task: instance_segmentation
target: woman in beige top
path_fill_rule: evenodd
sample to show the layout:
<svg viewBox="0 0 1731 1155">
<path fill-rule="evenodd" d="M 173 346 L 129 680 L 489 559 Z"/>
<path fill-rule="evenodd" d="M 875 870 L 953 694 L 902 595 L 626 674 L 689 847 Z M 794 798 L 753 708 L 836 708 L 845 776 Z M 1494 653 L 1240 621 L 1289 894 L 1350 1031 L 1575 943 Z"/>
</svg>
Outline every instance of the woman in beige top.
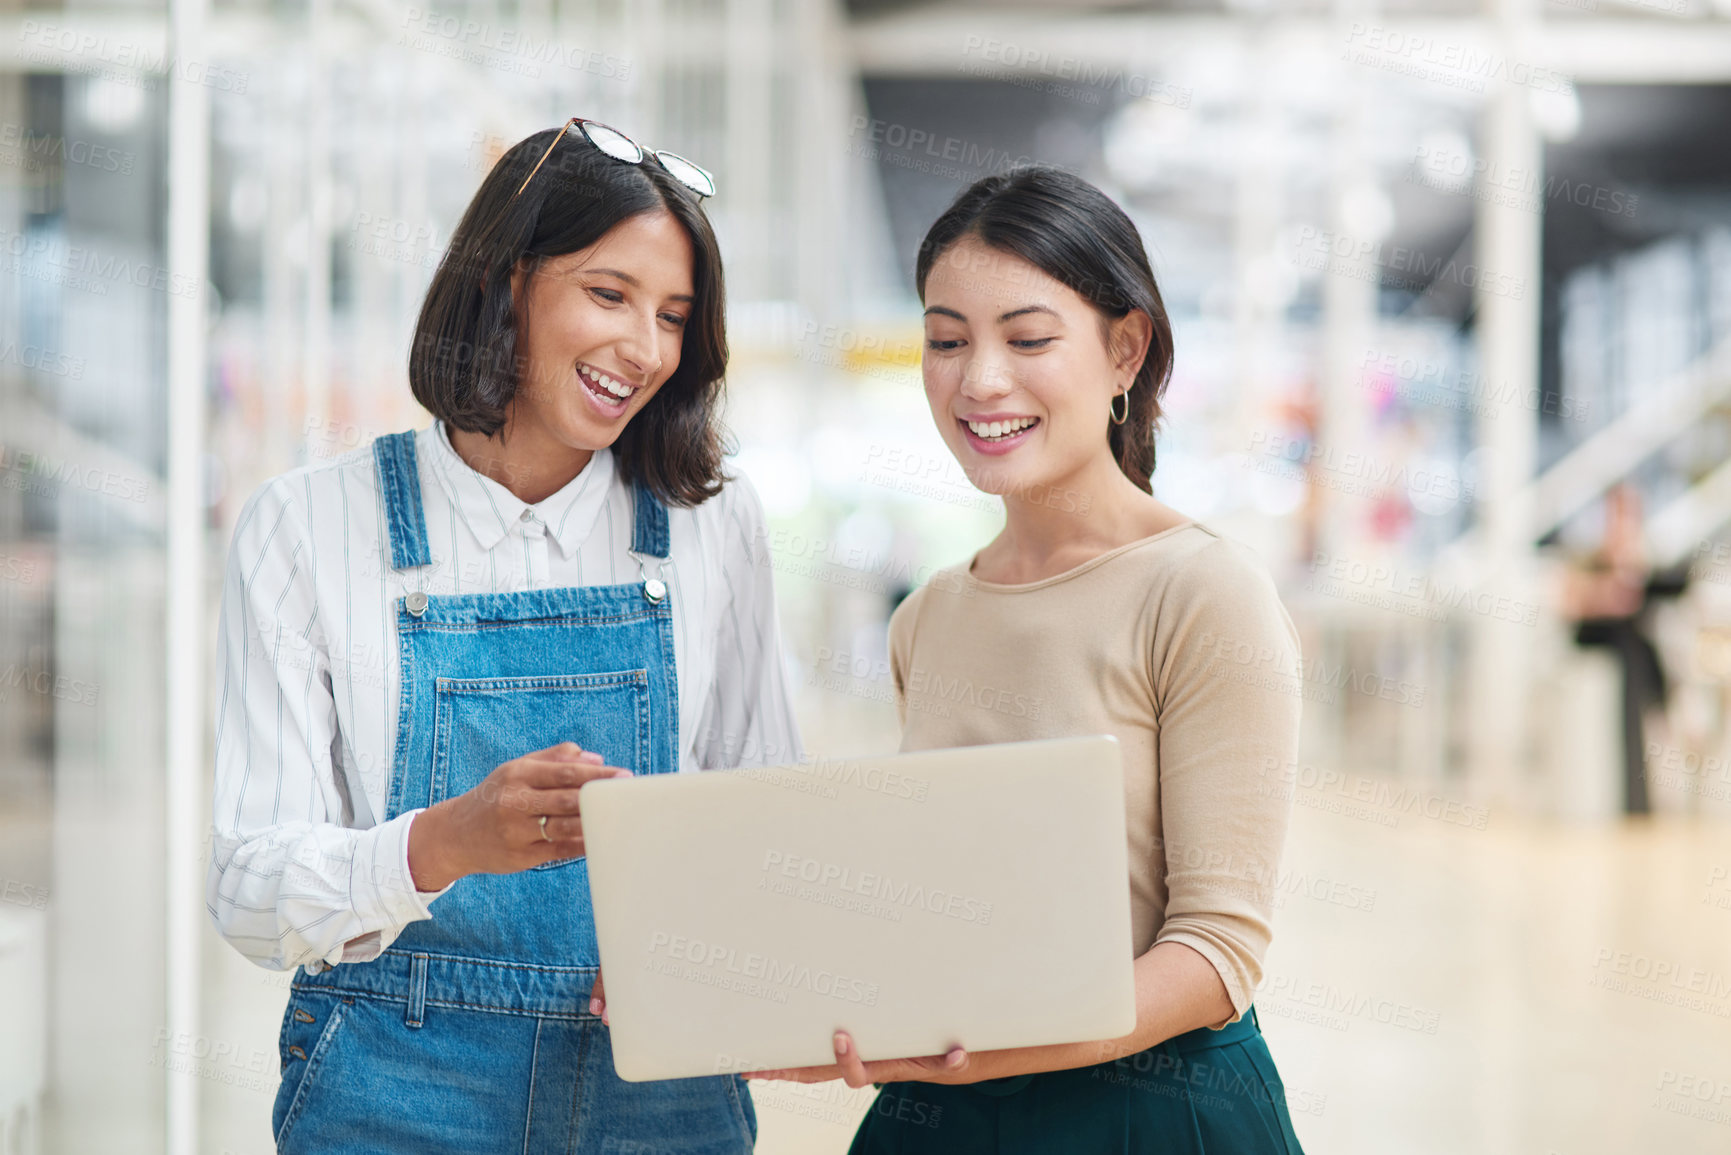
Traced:
<svg viewBox="0 0 1731 1155">
<path fill-rule="evenodd" d="M 917 285 L 926 308 L 925 388 L 937 427 L 975 486 L 1005 499 L 1005 529 L 967 563 L 945 571 L 899 606 L 889 626 L 903 751 L 1107 732 L 1118 737 L 1124 756 L 1138 1023 L 1129 1036 L 1091 1042 L 861 1063 L 845 1032 L 837 1032 L 835 1065 L 773 1075 L 883 1084 L 850 1152 L 1229 1152 L 1235 1155 L 1299 1152 L 1280 1082 L 1250 1005 L 1271 936 L 1274 885 L 1290 810 L 1278 773 L 1295 758 L 1302 688 L 1297 635 L 1265 570 L 1250 552 L 1153 498 L 1154 431 L 1173 358 L 1170 326 L 1135 226 L 1100 190 L 1060 170 L 1034 167 L 978 181 L 931 228 L 918 255 Z"/>
</svg>

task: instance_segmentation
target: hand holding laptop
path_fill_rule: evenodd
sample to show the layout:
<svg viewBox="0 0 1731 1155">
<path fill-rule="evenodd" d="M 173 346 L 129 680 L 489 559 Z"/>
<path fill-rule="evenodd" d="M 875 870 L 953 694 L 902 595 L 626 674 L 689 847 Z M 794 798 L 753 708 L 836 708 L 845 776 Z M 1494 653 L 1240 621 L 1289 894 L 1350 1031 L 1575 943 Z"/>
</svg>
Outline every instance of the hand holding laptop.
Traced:
<svg viewBox="0 0 1731 1155">
<path fill-rule="evenodd" d="M 744 1077 L 804 1083 L 825 1082 L 840 1078 L 853 1088 L 860 1088 L 871 1084 L 904 1081 L 945 1082 L 969 1082 L 970 1055 L 963 1047 L 952 1047 L 946 1054 L 912 1058 L 863 1061 L 847 1030 L 838 1030 L 834 1036 L 836 1063 L 828 1065 L 744 1072 Z"/>
</svg>

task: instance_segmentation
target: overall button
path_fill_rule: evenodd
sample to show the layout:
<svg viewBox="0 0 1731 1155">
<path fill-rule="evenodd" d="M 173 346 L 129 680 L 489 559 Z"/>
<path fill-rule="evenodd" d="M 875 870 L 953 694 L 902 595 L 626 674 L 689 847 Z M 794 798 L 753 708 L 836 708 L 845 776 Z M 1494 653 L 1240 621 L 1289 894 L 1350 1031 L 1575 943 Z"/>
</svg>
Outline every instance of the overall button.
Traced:
<svg viewBox="0 0 1731 1155">
<path fill-rule="evenodd" d="M 644 583 L 644 597 L 653 604 L 659 604 L 665 597 L 667 593 L 667 588 L 664 582 L 656 578 L 649 578 Z"/>
<path fill-rule="evenodd" d="M 428 596 L 424 592 L 416 591 L 406 596 L 405 605 L 411 616 L 419 617 L 423 615 L 428 605 Z"/>
</svg>

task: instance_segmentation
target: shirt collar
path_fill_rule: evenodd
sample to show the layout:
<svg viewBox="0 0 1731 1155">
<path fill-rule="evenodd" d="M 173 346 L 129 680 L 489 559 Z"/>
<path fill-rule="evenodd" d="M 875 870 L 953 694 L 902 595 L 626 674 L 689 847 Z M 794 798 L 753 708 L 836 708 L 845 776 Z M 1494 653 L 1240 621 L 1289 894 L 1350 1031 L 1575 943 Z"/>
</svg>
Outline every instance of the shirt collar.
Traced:
<svg viewBox="0 0 1731 1155">
<path fill-rule="evenodd" d="M 450 444 L 444 422 L 438 420 L 417 435 L 417 448 L 433 463 L 436 478 L 461 519 L 484 550 L 492 550 L 520 524 L 526 510 L 532 510 L 566 557 L 571 557 L 591 533 L 615 476 L 611 449 L 597 451 L 581 472 L 562 489 L 533 506 L 519 499 L 502 485 L 475 470 L 459 457 Z"/>
</svg>

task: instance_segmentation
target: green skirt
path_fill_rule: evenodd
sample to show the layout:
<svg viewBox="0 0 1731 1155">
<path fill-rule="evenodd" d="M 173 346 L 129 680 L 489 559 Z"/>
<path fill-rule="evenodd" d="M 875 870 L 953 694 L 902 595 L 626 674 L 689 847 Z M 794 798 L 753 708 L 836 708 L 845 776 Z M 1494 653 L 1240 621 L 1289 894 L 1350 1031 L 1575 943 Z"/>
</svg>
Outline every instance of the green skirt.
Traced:
<svg viewBox="0 0 1731 1155">
<path fill-rule="evenodd" d="M 1220 1030 L 1197 1029 L 1133 1055 L 1089 1067 L 1016 1076 L 963 1085 L 907 1082 L 884 1084 L 852 1142 L 849 1155 L 1096 1155 L 1155 1152 L 1165 1155 L 1302 1155 L 1277 1072 L 1252 1009 L 1243 1019 Z"/>
</svg>

